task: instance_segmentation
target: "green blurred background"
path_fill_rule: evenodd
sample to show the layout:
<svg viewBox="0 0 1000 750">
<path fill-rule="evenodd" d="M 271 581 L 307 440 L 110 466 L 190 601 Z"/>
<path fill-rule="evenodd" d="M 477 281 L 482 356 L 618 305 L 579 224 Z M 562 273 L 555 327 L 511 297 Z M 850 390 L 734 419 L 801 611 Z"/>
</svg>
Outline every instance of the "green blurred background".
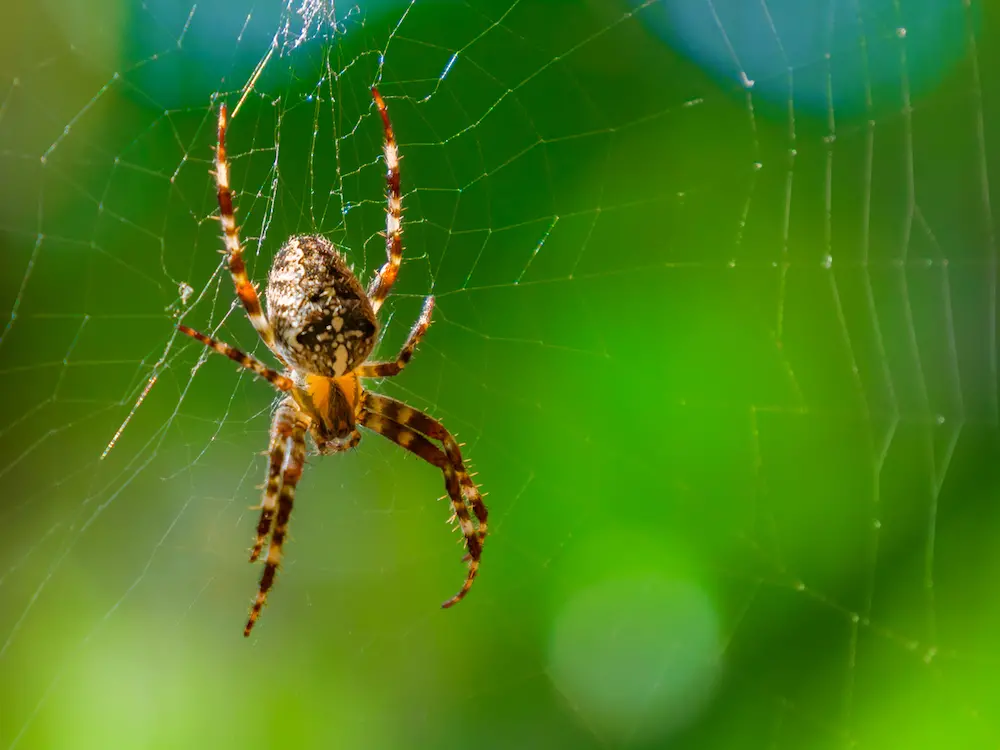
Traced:
<svg viewBox="0 0 1000 750">
<path fill-rule="evenodd" d="M 0 344 L 0 525 L 0 748 L 294 748 L 980 748 L 1000 745 L 998 487 L 996 183 L 1000 20 L 991 8 L 968 2 L 833 3 L 813 21 L 818 41 L 782 14 L 807 5 L 535 0 L 338 4 L 226 3 L 46 1 L 7 7 L 0 61 L 0 311 L 7 313 Z M 252 639 L 240 635 L 260 569 L 247 565 L 274 393 L 173 332 L 179 320 L 266 357 L 235 299 L 222 259 L 210 172 L 217 103 L 236 102 L 260 62 L 264 67 L 230 127 L 233 180 L 251 277 L 262 282 L 273 254 L 290 233 L 320 231 L 345 246 L 363 279 L 383 261 L 381 129 L 367 91 L 377 81 L 388 102 L 403 156 L 406 255 L 380 352 L 396 351 L 428 292 L 438 295 L 435 323 L 405 375 L 371 387 L 431 412 L 458 434 L 485 490 L 492 518 L 480 576 L 467 601 L 446 613 L 438 608 L 464 576 L 437 472 L 370 434 L 353 454 L 309 462 L 292 518 L 286 563 Z M 106 459 L 101 454 L 153 375 L 157 381 Z"/>
</svg>

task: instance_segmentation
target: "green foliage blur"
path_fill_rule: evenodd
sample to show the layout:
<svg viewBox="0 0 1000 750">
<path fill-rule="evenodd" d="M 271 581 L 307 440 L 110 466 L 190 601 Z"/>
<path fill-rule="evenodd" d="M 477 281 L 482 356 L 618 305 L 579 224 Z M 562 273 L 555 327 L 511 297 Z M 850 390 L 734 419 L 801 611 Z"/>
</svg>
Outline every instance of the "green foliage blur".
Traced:
<svg viewBox="0 0 1000 750">
<path fill-rule="evenodd" d="M 0 341 L 0 520 L 0 748 L 983 748 L 1000 742 L 998 492 L 996 207 L 999 20 L 987 10 L 978 42 L 937 87 L 906 108 L 839 121 L 760 101 L 669 50 L 627 5 L 610 1 L 376 4 L 343 12 L 339 31 L 295 47 L 279 4 L 105 1 L 95 4 L 43 2 L 6 7 L 7 40 L 0 51 L 0 312 L 10 314 Z M 268 60 L 230 125 L 232 177 L 250 274 L 262 284 L 272 255 L 290 234 L 320 231 L 341 244 L 364 279 L 384 261 L 384 163 L 368 87 L 377 82 L 388 103 L 403 157 L 406 259 L 386 314 L 381 356 L 393 356 L 429 292 L 438 296 L 434 325 L 405 374 L 372 387 L 434 414 L 456 432 L 488 496 L 490 532 L 477 585 L 457 608 L 438 609 L 464 576 L 439 473 L 371 434 L 350 455 L 310 460 L 297 497 L 283 569 L 251 639 L 240 636 L 260 569 L 248 565 L 274 392 L 174 332 L 179 321 L 268 358 L 235 300 L 222 260 L 211 169 L 218 102 L 235 108 L 257 65 Z M 155 382 L 106 459 L 100 456 L 154 375 Z"/>
</svg>

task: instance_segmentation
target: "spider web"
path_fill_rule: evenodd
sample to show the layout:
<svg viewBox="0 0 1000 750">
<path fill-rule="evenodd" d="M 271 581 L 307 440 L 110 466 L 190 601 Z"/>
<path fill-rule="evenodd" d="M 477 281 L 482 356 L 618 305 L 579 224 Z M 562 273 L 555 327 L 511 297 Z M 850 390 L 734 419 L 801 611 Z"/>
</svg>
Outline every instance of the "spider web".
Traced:
<svg viewBox="0 0 1000 750">
<path fill-rule="evenodd" d="M 4 10 L 10 43 L 0 53 L 0 243 L 3 249 L 0 421 L 3 545 L 0 555 L 0 747 L 241 746 L 277 737 L 290 746 L 359 747 L 878 747 L 996 747 L 1000 730 L 996 588 L 998 497 L 997 257 L 992 186 L 996 182 L 997 19 L 973 0 L 739 4 L 728 2 L 431 2 L 177 3 L 106 0 L 98 5 L 39 3 Z M 217 104 L 229 102 L 232 180 L 251 279 L 263 281 L 273 252 L 294 232 L 321 232 L 342 245 L 364 280 L 384 261 L 382 129 L 367 92 L 375 83 L 387 99 L 403 155 L 405 257 L 398 285 L 383 311 L 382 356 L 393 355 L 429 292 L 438 296 L 434 324 L 407 372 L 374 388 L 430 412 L 456 432 L 487 491 L 492 523 L 480 577 L 466 602 L 444 614 L 436 608 L 463 580 L 437 472 L 370 434 L 352 454 L 308 463 L 278 584 L 249 643 L 238 635 L 260 570 L 246 565 L 274 393 L 173 330 L 180 321 L 267 358 L 238 304 L 222 256 L 211 172 Z"/>
</svg>

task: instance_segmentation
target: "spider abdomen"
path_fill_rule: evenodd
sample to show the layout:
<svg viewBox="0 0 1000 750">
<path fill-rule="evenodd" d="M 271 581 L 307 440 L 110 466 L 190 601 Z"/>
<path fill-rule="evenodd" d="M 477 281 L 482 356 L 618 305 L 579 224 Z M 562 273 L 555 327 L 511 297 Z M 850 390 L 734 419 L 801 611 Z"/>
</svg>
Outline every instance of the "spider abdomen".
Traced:
<svg viewBox="0 0 1000 750">
<path fill-rule="evenodd" d="M 374 347 L 378 327 L 374 311 L 364 289 L 334 245 L 322 236 L 306 235 L 290 238 L 276 255 L 268 277 L 267 296 L 268 317 L 273 328 L 277 346 L 290 365 L 297 370 L 326 377 L 340 377 L 362 364 Z"/>
</svg>

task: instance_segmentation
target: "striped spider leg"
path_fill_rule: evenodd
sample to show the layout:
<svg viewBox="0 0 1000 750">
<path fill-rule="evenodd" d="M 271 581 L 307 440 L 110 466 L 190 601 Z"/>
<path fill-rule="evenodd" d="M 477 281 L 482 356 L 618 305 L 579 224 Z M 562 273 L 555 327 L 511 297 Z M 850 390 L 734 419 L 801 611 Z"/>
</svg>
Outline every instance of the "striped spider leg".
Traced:
<svg viewBox="0 0 1000 750">
<path fill-rule="evenodd" d="M 383 125 L 384 137 L 383 151 L 387 172 L 386 176 L 387 187 L 386 227 L 385 234 L 387 261 L 373 279 L 367 292 L 373 309 L 376 313 L 388 295 L 397 278 L 402 258 L 402 213 L 398 146 L 385 102 L 374 86 L 371 91 Z"/>
<path fill-rule="evenodd" d="M 466 596 L 477 574 L 487 529 L 487 510 L 479 490 L 467 470 L 457 442 L 451 434 L 437 421 L 422 412 L 394 399 L 366 392 L 358 418 L 361 424 L 385 437 L 440 469 L 444 476 L 446 489 L 465 542 L 467 553 L 463 559 L 468 565 L 467 577 L 460 590 L 441 605 L 448 609 Z M 431 440 L 441 441 L 444 450 L 433 444 Z M 470 517 L 470 506 L 475 516 L 479 528 Z"/>
<path fill-rule="evenodd" d="M 219 218 L 222 229 L 229 268 L 237 294 L 251 323 L 264 343 L 281 362 L 286 364 L 276 345 L 274 333 L 269 321 L 263 310 L 255 288 L 248 278 L 236 219 L 230 182 L 230 170 L 227 157 L 226 138 L 228 123 L 228 112 L 225 103 L 220 106 L 217 127 L 217 142 L 214 174 L 217 188 L 217 199 L 220 211 Z"/>
</svg>

